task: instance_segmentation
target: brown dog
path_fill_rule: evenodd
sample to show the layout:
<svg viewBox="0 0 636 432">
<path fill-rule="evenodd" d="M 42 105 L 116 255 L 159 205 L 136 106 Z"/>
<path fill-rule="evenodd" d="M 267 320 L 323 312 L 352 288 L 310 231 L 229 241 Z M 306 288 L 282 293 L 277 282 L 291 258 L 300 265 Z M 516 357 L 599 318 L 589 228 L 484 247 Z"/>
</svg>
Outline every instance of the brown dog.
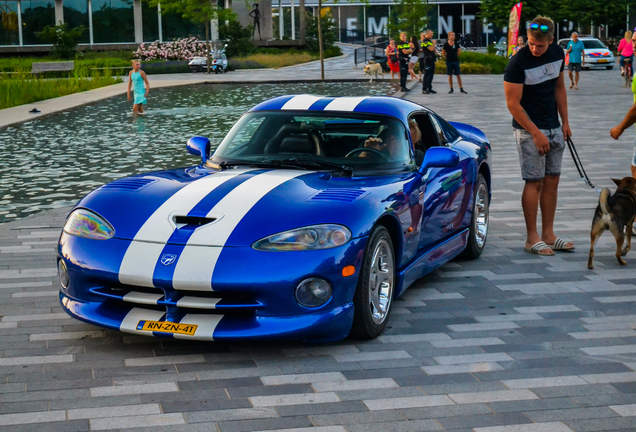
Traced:
<svg viewBox="0 0 636 432">
<path fill-rule="evenodd" d="M 627 265 L 622 257 L 626 255 L 631 248 L 632 226 L 636 217 L 636 180 L 632 177 L 626 177 L 621 180 L 611 179 L 618 187 L 616 192 L 613 196 L 608 188 L 604 188 L 601 192 L 599 201 L 592 224 L 591 233 L 591 244 L 587 267 L 593 269 L 594 247 L 595 243 L 605 230 L 609 230 L 614 235 L 616 242 L 616 255 L 618 262 L 622 265 Z M 624 238 L 627 237 L 627 244 L 623 249 Z"/>
</svg>

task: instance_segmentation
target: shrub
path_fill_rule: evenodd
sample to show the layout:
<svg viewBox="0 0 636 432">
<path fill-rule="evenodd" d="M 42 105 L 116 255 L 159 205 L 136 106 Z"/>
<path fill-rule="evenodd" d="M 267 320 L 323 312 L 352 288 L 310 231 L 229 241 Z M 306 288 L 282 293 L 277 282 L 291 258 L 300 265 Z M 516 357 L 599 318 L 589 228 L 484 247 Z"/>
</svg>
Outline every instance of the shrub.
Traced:
<svg viewBox="0 0 636 432">
<path fill-rule="evenodd" d="M 163 74 L 182 73 L 186 73 L 190 72 L 187 61 L 161 61 L 163 62 L 158 62 L 142 63 L 141 68 L 145 73 L 149 74 Z"/>
<path fill-rule="evenodd" d="M 242 27 L 238 20 L 236 13 L 233 12 L 226 14 L 226 20 L 219 23 L 219 37 L 228 45 L 226 48 L 226 54 L 229 58 L 241 56 L 244 56 L 255 51 L 256 48 L 251 41 L 252 37 L 252 26 Z"/>
<path fill-rule="evenodd" d="M 326 51 L 334 48 L 338 38 L 337 28 L 329 10 L 321 18 L 321 27 L 323 43 L 323 49 L 326 58 Z M 306 25 L 305 46 L 308 51 L 317 53 L 319 52 L 318 33 L 318 21 L 315 16 L 306 13 Z"/>
<path fill-rule="evenodd" d="M 150 44 L 141 43 L 138 48 L 133 54 L 133 58 L 143 60 L 181 60 L 190 61 L 196 56 L 206 56 L 206 44 L 193 37 L 178 39 L 171 42 L 167 42 L 163 43 L 156 41 Z"/>
<path fill-rule="evenodd" d="M 470 63 L 486 65 L 490 65 L 493 74 L 503 74 L 506 66 L 508 62 L 508 58 L 495 55 L 491 54 L 487 54 L 469 51 L 463 51 L 459 57 L 460 63 Z"/>
<path fill-rule="evenodd" d="M 87 28 L 82 25 L 69 31 L 67 23 L 61 23 L 54 26 L 47 26 L 40 32 L 36 32 L 37 37 L 44 42 L 53 44 L 53 48 L 51 54 L 54 57 L 65 59 L 73 59 L 79 39 Z"/>
</svg>

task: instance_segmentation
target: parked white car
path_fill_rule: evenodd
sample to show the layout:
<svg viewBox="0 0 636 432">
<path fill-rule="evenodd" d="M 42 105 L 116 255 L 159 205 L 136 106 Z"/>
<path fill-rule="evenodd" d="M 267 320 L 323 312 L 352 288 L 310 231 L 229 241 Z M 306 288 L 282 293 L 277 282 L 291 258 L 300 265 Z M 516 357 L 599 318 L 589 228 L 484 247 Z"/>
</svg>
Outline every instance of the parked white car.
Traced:
<svg viewBox="0 0 636 432">
<path fill-rule="evenodd" d="M 616 62 L 616 58 L 610 49 L 602 42 L 596 38 L 579 36 L 579 40 L 583 42 L 584 46 L 585 64 L 584 68 L 603 67 L 609 70 L 613 68 Z M 571 38 L 565 38 L 558 41 L 559 46 L 566 50 L 568 44 L 571 40 Z M 566 66 L 568 62 L 568 57 L 566 52 Z"/>
</svg>

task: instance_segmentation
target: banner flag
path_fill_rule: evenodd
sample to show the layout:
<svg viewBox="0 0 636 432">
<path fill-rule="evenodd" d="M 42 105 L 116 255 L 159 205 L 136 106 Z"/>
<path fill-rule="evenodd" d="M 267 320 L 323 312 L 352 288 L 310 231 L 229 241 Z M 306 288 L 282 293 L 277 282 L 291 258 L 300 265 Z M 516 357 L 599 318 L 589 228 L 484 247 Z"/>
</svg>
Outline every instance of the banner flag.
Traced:
<svg viewBox="0 0 636 432">
<path fill-rule="evenodd" d="M 522 6 L 522 1 L 513 6 L 510 15 L 509 19 L 508 34 L 508 57 L 511 56 L 514 49 L 517 44 L 517 40 L 519 35 L 519 28 Z"/>
</svg>

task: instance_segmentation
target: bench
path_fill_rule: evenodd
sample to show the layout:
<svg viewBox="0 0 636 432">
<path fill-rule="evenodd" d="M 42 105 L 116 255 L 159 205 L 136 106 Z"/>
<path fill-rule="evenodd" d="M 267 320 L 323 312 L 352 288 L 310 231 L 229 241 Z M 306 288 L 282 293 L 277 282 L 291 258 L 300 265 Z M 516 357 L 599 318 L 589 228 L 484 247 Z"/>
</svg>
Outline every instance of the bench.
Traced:
<svg viewBox="0 0 636 432">
<path fill-rule="evenodd" d="M 38 74 L 46 72 L 69 72 L 74 70 L 74 61 L 65 61 L 63 62 L 46 62 L 32 63 L 32 74 Z"/>
</svg>

